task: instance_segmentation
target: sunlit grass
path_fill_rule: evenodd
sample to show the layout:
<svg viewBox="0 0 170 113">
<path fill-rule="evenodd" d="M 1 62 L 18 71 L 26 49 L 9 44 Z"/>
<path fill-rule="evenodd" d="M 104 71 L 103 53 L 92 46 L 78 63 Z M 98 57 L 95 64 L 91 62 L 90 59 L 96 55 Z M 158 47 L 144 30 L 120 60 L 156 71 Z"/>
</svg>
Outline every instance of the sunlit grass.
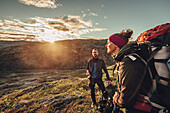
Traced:
<svg viewBox="0 0 170 113">
<path fill-rule="evenodd" d="M 95 108 L 91 108 L 91 103 L 90 90 L 88 84 L 88 80 L 85 75 L 85 70 L 77 70 L 79 71 L 66 72 L 65 71 L 64 76 L 70 76 L 70 78 L 56 80 L 51 82 L 46 82 L 36 87 L 22 89 L 1 98 L 0 99 L 0 112 L 34 112 L 51 113 L 59 112 L 80 113 L 89 113 L 93 112 L 95 113 L 99 113 L 99 111 Z M 101 97 L 101 92 L 96 84 L 96 95 L 97 101 L 99 101 Z M 108 70 L 111 78 L 114 83 L 115 77 L 112 76 L 113 72 L 112 69 Z M 107 83 L 105 74 L 104 73 L 103 78 L 105 86 L 107 86 Z M 71 98 L 70 100 L 67 98 Z M 65 99 L 65 101 L 63 100 L 61 99 Z"/>
</svg>

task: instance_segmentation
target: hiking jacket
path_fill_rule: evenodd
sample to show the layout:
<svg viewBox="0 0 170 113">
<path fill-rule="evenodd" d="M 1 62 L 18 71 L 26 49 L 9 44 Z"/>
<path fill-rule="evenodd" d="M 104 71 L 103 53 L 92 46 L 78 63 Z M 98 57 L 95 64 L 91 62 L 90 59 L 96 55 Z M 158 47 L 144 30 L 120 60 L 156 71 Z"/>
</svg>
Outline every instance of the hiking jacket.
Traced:
<svg viewBox="0 0 170 113">
<path fill-rule="evenodd" d="M 118 58 L 117 58 L 117 62 L 115 70 L 116 74 L 117 72 L 118 87 L 119 97 L 115 99 L 117 103 L 120 107 L 131 108 L 133 107 L 136 101 L 137 96 L 138 94 L 147 95 L 147 94 L 150 89 L 152 83 L 147 69 L 144 78 L 140 86 L 142 87 L 138 88 L 138 86 L 141 81 L 142 76 L 143 76 L 146 65 L 140 60 L 141 59 L 135 56 L 133 57 L 127 56 L 119 56 L 121 59 L 118 60 Z"/>
<path fill-rule="evenodd" d="M 102 59 L 96 58 L 98 59 L 92 58 L 88 60 L 87 67 L 87 71 L 88 69 L 90 73 L 92 76 L 92 73 L 94 66 L 95 61 L 97 63 L 97 67 L 98 75 L 96 79 L 102 79 L 102 73 L 103 75 L 102 70 L 103 69 L 106 74 L 107 79 L 110 80 L 111 80 L 108 73 L 107 68 L 106 68 L 104 60 Z"/>
</svg>

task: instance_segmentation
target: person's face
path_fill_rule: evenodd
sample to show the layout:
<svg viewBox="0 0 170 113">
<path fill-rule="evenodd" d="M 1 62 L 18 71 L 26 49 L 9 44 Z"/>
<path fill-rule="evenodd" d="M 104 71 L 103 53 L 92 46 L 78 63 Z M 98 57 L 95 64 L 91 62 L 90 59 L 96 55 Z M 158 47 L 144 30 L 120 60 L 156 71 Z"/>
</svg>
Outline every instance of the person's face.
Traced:
<svg viewBox="0 0 170 113">
<path fill-rule="evenodd" d="M 97 50 L 92 50 L 92 56 L 95 58 L 97 58 L 99 53 L 98 52 Z"/>
<path fill-rule="evenodd" d="M 108 40 L 107 45 L 106 43 L 107 53 L 111 53 L 116 54 L 115 51 L 117 47 L 115 44 Z"/>
</svg>

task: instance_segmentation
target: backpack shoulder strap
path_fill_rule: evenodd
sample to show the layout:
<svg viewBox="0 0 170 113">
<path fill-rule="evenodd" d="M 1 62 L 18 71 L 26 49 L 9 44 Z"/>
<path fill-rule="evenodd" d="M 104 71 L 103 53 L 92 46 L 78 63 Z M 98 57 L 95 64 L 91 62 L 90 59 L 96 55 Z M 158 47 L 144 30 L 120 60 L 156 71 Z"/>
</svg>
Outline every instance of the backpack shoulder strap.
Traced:
<svg viewBox="0 0 170 113">
<path fill-rule="evenodd" d="M 138 85 L 136 89 L 131 96 L 128 101 L 132 101 L 131 100 L 137 93 L 141 86 L 146 74 L 147 70 L 149 71 L 149 74 L 152 81 L 152 85 L 148 93 L 147 94 L 148 97 L 151 97 L 156 88 L 156 84 L 158 80 L 157 76 L 155 79 L 153 76 L 151 70 L 147 61 L 146 61 L 141 57 L 137 54 L 135 53 L 130 54 L 133 56 L 135 56 L 141 60 L 145 65 L 144 73 L 143 73 L 141 77 Z"/>
<path fill-rule="evenodd" d="M 151 62 L 149 61 L 152 60 L 155 55 L 158 51 L 162 49 L 162 46 L 157 46 L 159 47 L 155 47 L 157 48 L 152 51 L 150 56 L 147 60 L 147 62 Z"/>
<path fill-rule="evenodd" d="M 137 59 L 138 58 L 144 63 L 145 67 L 145 68 L 141 77 L 138 85 L 136 89 L 131 96 L 128 101 L 131 101 L 133 98 L 137 93 L 140 88 L 146 74 L 148 67 L 148 65 L 146 61 L 141 57 L 137 54 L 135 53 L 131 53 L 129 56 L 133 55 L 131 56 L 135 57 L 135 55 Z"/>
</svg>

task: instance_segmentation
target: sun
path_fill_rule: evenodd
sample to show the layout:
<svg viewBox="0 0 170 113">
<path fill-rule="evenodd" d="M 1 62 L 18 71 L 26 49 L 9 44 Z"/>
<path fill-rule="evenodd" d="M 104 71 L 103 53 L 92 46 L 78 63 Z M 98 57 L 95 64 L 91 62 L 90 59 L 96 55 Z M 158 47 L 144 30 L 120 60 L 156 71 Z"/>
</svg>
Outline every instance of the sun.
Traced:
<svg viewBox="0 0 170 113">
<path fill-rule="evenodd" d="M 53 43 L 57 40 L 48 40 L 48 42 Z"/>
<path fill-rule="evenodd" d="M 58 40 L 56 38 L 49 35 L 44 35 L 46 36 L 42 35 L 40 35 L 36 37 L 38 41 L 47 42 L 54 43 L 54 42 Z"/>
<path fill-rule="evenodd" d="M 36 36 L 37 40 L 42 41 L 48 42 L 52 43 L 58 40 L 57 34 L 53 34 L 53 33 L 48 32 L 46 33 L 39 33 L 37 37 Z"/>
<path fill-rule="evenodd" d="M 36 39 L 39 41 L 48 42 L 52 43 L 56 41 L 62 40 L 63 38 L 63 36 L 64 38 L 66 34 L 64 33 L 66 32 L 58 32 L 54 30 L 45 30 L 42 32 L 38 32 L 37 35 Z"/>
</svg>

